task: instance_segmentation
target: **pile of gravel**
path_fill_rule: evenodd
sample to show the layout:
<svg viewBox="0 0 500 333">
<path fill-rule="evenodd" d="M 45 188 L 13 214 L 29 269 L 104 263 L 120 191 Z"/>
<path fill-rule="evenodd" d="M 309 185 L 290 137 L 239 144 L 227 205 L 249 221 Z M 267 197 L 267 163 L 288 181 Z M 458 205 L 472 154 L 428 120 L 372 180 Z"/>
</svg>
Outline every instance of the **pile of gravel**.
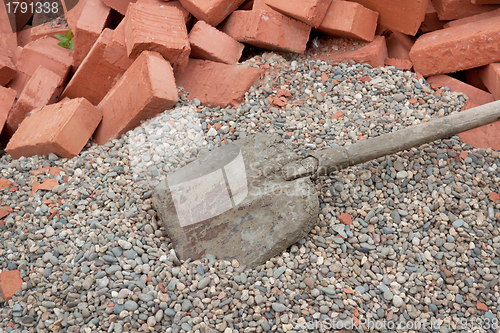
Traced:
<svg viewBox="0 0 500 333">
<path fill-rule="evenodd" d="M 0 226 L 0 270 L 19 269 L 24 282 L 22 290 L 0 308 L 0 332 L 212 332 L 327 332 L 342 328 L 357 331 L 411 331 L 420 324 L 420 331 L 460 332 L 483 331 L 497 323 L 499 288 L 498 284 L 500 203 L 489 199 L 498 191 L 500 158 L 498 152 L 473 148 L 454 137 L 365 163 L 316 181 L 320 194 L 320 212 L 317 226 L 303 239 L 263 265 L 253 268 L 242 267 L 235 261 L 220 261 L 210 255 L 200 260 L 180 262 L 150 203 L 153 188 L 163 177 L 223 143 L 258 133 L 277 133 L 292 142 L 298 154 L 356 142 L 459 111 L 468 97 L 445 88 L 439 95 L 412 72 L 354 64 L 333 65 L 308 58 L 285 59 L 271 52 L 245 61 L 246 66 L 270 65 L 262 85 L 254 87 L 245 95 L 245 102 L 234 108 L 212 108 L 182 99 L 175 107 L 127 134 L 102 146 L 90 144 L 74 159 L 60 159 L 55 156 L 13 159 L 5 154 L 0 160 L 0 172 L 11 184 L 1 190 L 1 205 L 13 209 Z M 34 180 L 40 183 L 49 178 L 59 181 L 51 190 L 32 191 Z M 274 97 L 283 97 L 288 103 L 283 109 L 270 104 Z"/>
</svg>

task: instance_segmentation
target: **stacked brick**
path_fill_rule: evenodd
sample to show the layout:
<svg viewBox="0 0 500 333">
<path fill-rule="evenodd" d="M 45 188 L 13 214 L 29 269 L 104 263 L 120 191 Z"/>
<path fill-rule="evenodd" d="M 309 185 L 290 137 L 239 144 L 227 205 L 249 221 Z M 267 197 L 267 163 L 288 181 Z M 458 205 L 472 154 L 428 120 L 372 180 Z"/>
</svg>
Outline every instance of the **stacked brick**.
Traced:
<svg viewBox="0 0 500 333">
<path fill-rule="evenodd" d="M 73 1 L 61 0 L 67 25 L 59 20 L 31 27 L 26 24 L 31 16 L 18 14 L 14 17 L 17 33 L 11 27 L 6 7 L 0 6 L 0 141 L 14 157 L 54 153 L 65 157 L 76 156 L 90 138 L 101 145 L 177 104 L 179 87 L 205 104 L 224 106 L 239 104 L 250 86 L 261 77 L 262 69 L 238 66 L 239 61 L 246 45 L 282 52 L 302 53 L 306 51 L 313 30 L 319 31 L 325 39 L 345 38 L 355 40 L 358 46 L 343 52 L 325 51 L 317 57 L 337 63 L 351 60 L 378 66 L 393 66 L 406 70 L 412 69 L 437 86 L 447 85 L 451 88 L 470 94 L 475 106 L 500 98 L 500 0 L 490 0 L 219 0 L 87 0 Z M 74 37 L 74 50 L 59 46 L 55 34 L 64 35 L 70 28 Z M 465 83 L 446 75 L 464 70 Z M 218 81 L 217 89 L 207 85 L 206 81 Z M 39 124 L 46 124 L 44 130 L 35 130 Z"/>
</svg>

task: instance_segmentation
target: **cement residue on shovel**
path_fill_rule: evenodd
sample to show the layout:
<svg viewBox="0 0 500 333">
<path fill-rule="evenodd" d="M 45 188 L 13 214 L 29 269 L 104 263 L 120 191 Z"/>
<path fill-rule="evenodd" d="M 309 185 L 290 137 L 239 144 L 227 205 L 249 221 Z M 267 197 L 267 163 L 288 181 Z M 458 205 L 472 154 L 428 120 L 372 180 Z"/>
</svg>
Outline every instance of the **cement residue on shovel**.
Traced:
<svg viewBox="0 0 500 333">
<path fill-rule="evenodd" d="M 167 230 L 180 259 L 199 258 L 207 254 L 212 254 L 221 259 L 230 259 L 237 258 L 240 264 L 250 266 L 261 264 L 296 242 L 311 230 L 317 222 L 319 205 L 316 188 L 307 177 L 289 181 L 285 180 L 281 171 L 283 166 L 300 159 L 293 151 L 291 145 L 278 136 L 268 135 L 259 135 L 240 139 L 233 143 L 217 148 L 166 178 L 155 190 L 153 201 L 159 215 Z"/>
</svg>

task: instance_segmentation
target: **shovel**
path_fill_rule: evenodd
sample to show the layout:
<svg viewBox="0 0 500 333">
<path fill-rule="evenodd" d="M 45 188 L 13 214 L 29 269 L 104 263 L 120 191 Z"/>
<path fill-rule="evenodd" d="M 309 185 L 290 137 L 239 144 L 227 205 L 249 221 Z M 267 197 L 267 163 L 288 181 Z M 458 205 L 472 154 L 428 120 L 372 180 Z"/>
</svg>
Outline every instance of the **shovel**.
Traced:
<svg viewBox="0 0 500 333">
<path fill-rule="evenodd" d="M 242 265 L 250 267 L 264 263 L 305 236 L 316 225 L 319 211 L 319 202 L 317 190 L 313 180 L 320 176 L 329 175 L 345 168 L 450 136 L 500 120 L 500 100 L 448 116 L 345 146 L 317 151 L 300 158 L 293 150 L 290 144 L 277 135 L 259 134 L 243 138 L 215 149 L 170 175 L 158 185 L 153 194 L 153 204 L 170 237 L 178 257 L 182 260 L 190 258 L 194 260 L 209 254 L 214 255 L 219 259 L 235 259 Z"/>
</svg>

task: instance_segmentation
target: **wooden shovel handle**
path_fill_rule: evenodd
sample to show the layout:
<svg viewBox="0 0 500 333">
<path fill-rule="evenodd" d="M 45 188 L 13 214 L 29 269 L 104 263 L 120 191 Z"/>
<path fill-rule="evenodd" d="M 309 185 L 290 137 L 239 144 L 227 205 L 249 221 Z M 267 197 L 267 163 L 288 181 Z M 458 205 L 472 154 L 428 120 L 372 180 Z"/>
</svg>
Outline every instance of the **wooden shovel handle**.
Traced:
<svg viewBox="0 0 500 333">
<path fill-rule="evenodd" d="M 341 147 L 332 148 L 315 152 L 310 155 L 318 159 L 319 163 L 316 173 L 318 175 L 324 175 L 358 164 L 401 151 L 440 139 L 447 138 L 456 134 L 498 121 L 500 120 L 500 100 L 434 120 L 387 134 L 361 141 L 354 144 Z"/>
</svg>

